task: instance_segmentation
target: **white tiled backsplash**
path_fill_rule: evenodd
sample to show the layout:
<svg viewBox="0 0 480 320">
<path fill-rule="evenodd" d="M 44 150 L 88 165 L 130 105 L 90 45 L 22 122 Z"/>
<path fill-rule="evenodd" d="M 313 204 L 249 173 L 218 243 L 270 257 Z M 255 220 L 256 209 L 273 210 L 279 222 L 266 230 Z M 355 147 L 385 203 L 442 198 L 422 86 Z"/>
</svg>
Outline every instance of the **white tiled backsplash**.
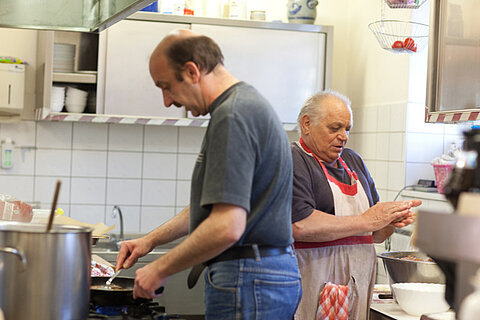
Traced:
<svg viewBox="0 0 480 320">
<path fill-rule="evenodd" d="M 42 209 L 48 209 L 51 204 L 56 181 L 61 179 L 62 183 L 58 204 L 68 215 L 78 220 L 90 223 L 104 222 L 108 225 L 117 224 L 115 232 L 119 232 L 118 219 L 111 216 L 113 205 L 120 205 L 124 218 L 125 233 L 145 233 L 171 218 L 188 204 L 192 169 L 206 128 L 145 126 L 139 125 L 24 121 L 15 123 L 0 123 L 0 139 L 12 138 L 15 143 L 15 154 L 13 169 L 0 169 L 0 193 L 10 194 L 24 201 L 38 203 Z"/>
</svg>

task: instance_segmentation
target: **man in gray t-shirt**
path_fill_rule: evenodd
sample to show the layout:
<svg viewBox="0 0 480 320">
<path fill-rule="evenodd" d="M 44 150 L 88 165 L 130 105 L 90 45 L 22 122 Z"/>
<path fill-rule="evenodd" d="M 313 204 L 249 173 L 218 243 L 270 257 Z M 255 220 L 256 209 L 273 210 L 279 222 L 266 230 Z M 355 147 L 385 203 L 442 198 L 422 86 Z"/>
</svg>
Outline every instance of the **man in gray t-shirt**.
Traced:
<svg viewBox="0 0 480 320">
<path fill-rule="evenodd" d="M 266 100 L 251 86 L 243 82 L 238 82 L 221 94 L 210 107 L 211 118 L 193 174 L 192 181 L 190 213 L 190 229 L 194 230 L 210 213 L 213 203 L 229 203 L 244 208 L 247 212 L 247 221 L 246 230 L 235 245 L 252 244 L 279 246 L 288 246 L 293 242 L 291 228 L 288 224 L 291 204 L 292 173 L 288 139 L 275 113 Z"/>
<path fill-rule="evenodd" d="M 174 240 L 189 233 L 185 240 L 162 257 L 136 272 L 134 296 L 148 298 L 156 297 L 155 290 L 164 284 L 169 276 L 195 265 L 189 277 L 189 286 L 193 285 L 202 269 L 207 265 L 205 295 L 206 319 L 292 319 L 301 297 L 301 284 L 297 261 L 290 247 L 293 241 L 291 228 L 292 160 L 287 137 L 278 118 L 269 103 L 251 86 L 236 79 L 223 65 L 223 56 L 217 44 L 208 37 L 197 35 L 187 30 L 179 30 L 165 37 L 153 52 L 150 61 L 150 73 L 156 85 L 162 90 L 165 106 L 183 106 L 195 116 L 210 114 L 211 119 L 193 172 L 190 205 L 175 217 L 142 238 L 123 242 L 117 258 L 117 268 L 129 268 L 141 257 L 157 246 Z"/>
</svg>

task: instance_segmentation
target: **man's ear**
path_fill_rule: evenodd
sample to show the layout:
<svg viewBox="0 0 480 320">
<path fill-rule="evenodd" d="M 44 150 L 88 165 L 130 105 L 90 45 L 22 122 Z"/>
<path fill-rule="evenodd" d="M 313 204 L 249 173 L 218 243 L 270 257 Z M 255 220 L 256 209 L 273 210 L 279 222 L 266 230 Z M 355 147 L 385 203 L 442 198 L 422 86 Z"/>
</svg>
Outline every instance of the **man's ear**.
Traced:
<svg viewBox="0 0 480 320">
<path fill-rule="evenodd" d="M 184 76 L 184 78 L 188 78 L 193 83 L 198 83 L 200 78 L 200 71 L 198 67 L 194 62 L 190 61 L 189 61 L 185 63 L 184 68 L 182 72 Z"/>
<path fill-rule="evenodd" d="M 306 114 L 302 116 L 301 123 L 302 130 L 300 131 L 303 132 L 304 134 L 308 134 L 310 133 L 310 129 L 312 125 L 312 121 L 309 115 Z"/>
</svg>

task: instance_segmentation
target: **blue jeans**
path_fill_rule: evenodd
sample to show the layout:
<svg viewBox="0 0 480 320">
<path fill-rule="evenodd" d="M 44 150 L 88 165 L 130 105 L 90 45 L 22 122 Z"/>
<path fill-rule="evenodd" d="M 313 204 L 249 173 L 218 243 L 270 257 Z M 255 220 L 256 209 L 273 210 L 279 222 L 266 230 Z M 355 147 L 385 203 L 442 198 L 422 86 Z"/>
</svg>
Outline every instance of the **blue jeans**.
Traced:
<svg viewBox="0 0 480 320">
<path fill-rule="evenodd" d="M 241 259 L 212 263 L 205 274 L 205 296 L 206 320 L 244 320 L 269 320 L 292 320 L 302 295 L 301 280 L 296 257 L 292 253 L 261 258 L 257 261 L 253 259 Z"/>
</svg>

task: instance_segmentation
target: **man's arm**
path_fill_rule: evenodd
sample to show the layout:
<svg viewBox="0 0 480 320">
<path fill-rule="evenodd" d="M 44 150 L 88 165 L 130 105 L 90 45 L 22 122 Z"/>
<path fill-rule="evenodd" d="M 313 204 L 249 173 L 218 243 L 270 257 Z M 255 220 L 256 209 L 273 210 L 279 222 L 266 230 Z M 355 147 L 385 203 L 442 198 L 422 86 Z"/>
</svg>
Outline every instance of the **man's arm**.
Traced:
<svg viewBox="0 0 480 320">
<path fill-rule="evenodd" d="M 218 255 L 230 247 L 240 239 L 245 230 L 247 213 L 244 208 L 227 204 L 215 204 L 208 218 L 203 221 L 185 240 L 160 258 L 151 263 L 145 267 L 137 270 L 134 293 L 134 297 L 139 297 L 150 298 L 154 297 L 154 291 L 162 285 L 169 276 L 195 265 L 208 260 Z"/>
<path fill-rule="evenodd" d="M 190 208 L 188 205 L 176 216 L 146 235 L 140 238 L 122 242 L 116 261 L 116 271 L 120 268 L 129 268 L 135 264 L 139 258 L 147 254 L 157 246 L 170 242 L 188 234 L 190 217 L 189 214 Z"/>
<path fill-rule="evenodd" d="M 318 210 L 314 210 L 311 215 L 304 219 L 292 224 L 293 234 L 296 241 L 315 242 L 320 242 L 336 240 L 346 237 L 379 230 L 386 227 L 394 221 L 411 215 L 410 208 L 419 206 L 422 202 L 416 199 L 411 201 L 402 201 L 378 203 L 370 208 L 361 215 L 355 216 L 335 216 Z"/>
</svg>

